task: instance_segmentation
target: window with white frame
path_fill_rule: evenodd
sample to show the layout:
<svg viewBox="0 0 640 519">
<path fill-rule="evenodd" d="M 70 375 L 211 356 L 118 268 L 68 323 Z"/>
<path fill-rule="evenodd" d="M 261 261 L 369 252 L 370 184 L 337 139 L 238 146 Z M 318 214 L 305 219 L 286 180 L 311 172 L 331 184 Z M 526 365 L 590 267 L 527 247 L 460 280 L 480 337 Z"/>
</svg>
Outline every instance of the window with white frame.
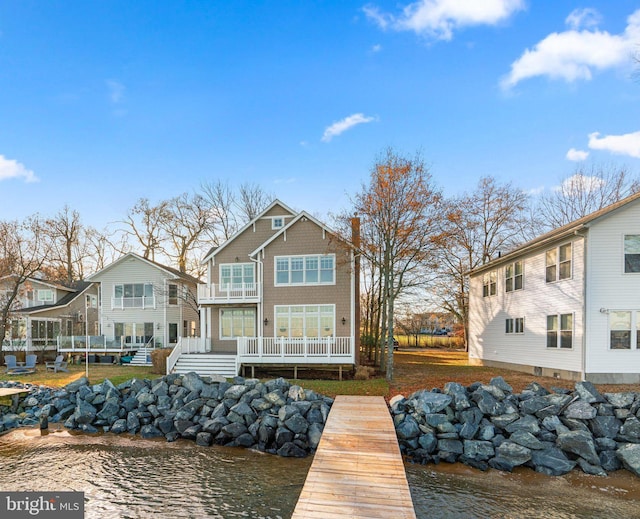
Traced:
<svg viewBox="0 0 640 519">
<path fill-rule="evenodd" d="M 640 235 L 624 235 L 624 273 L 640 273 Z"/>
<path fill-rule="evenodd" d="M 169 284 L 168 287 L 168 304 L 171 305 L 178 305 L 178 285 L 176 284 Z"/>
<path fill-rule="evenodd" d="M 505 267 L 505 291 L 509 292 L 523 289 L 523 261 L 517 261 L 510 264 Z"/>
<path fill-rule="evenodd" d="M 317 255 L 283 256 L 275 258 L 275 286 L 298 285 L 310 285 L 335 284 L 335 255 L 331 254 L 329 255 Z"/>
<path fill-rule="evenodd" d="M 571 243 L 567 243 L 553 249 L 547 250 L 545 255 L 546 263 L 546 282 L 553 282 L 571 278 L 572 272 L 571 263 L 572 265 L 572 247 Z"/>
<path fill-rule="evenodd" d="M 483 297 L 487 297 L 496 295 L 497 291 L 497 271 L 493 270 L 495 271 L 488 272 L 483 275 Z"/>
<path fill-rule="evenodd" d="M 547 348 L 572 349 L 573 334 L 573 314 L 561 314 L 557 315 L 547 315 Z"/>
<path fill-rule="evenodd" d="M 37 297 L 38 301 L 45 303 L 50 303 L 54 302 L 54 295 L 53 290 L 49 289 L 41 289 L 37 290 Z"/>
<path fill-rule="evenodd" d="M 290 306 L 275 306 L 276 336 L 281 337 L 295 338 L 310 337 L 316 338 L 333 336 L 335 332 L 335 305 L 294 305 Z"/>
<path fill-rule="evenodd" d="M 524 334 L 524 317 L 518 318 L 507 318 L 505 321 L 505 333 L 510 334 Z"/>
<path fill-rule="evenodd" d="M 255 267 L 254 263 L 234 263 L 230 264 L 220 264 L 220 287 L 222 291 L 233 290 L 241 290 L 245 288 L 253 289 L 255 285 Z"/>
<path fill-rule="evenodd" d="M 112 308 L 144 308 L 155 307 L 155 299 L 152 283 L 134 283 L 130 284 L 118 284 L 114 285 L 114 294 Z"/>
<path fill-rule="evenodd" d="M 220 310 L 220 339 L 234 339 L 238 337 L 256 337 L 256 308 L 225 308 Z"/>
<path fill-rule="evenodd" d="M 284 217 L 279 216 L 281 217 L 273 217 L 272 220 L 272 229 L 275 230 L 280 229 L 285 226 L 284 225 Z"/>
<path fill-rule="evenodd" d="M 640 349 L 640 310 L 627 310 L 623 311 L 609 311 L 609 317 L 610 349 Z"/>
</svg>

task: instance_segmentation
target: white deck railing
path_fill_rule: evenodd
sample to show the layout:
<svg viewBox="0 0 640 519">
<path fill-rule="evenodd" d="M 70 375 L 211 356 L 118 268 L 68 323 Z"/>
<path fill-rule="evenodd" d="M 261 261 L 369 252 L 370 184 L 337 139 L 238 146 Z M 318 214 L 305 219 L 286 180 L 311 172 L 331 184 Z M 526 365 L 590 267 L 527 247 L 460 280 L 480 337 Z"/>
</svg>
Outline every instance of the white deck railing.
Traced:
<svg viewBox="0 0 640 519">
<path fill-rule="evenodd" d="M 207 341 L 200 337 L 191 337 L 189 338 L 179 338 L 176 345 L 166 360 L 166 374 L 170 374 L 182 354 L 203 353 L 207 353 L 209 350 L 207 346 Z"/>
<path fill-rule="evenodd" d="M 198 299 L 199 303 L 237 302 L 256 302 L 260 300 L 261 283 L 241 283 L 221 284 L 212 283 L 208 284 L 198 284 Z"/>
<path fill-rule="evenodd" d="M 98 336 L 89 336 L 89 345 L 88 350 L 92 352 L 121 352 L 145 348 L 151 348 L 158 347 L 157 342 L 153 336 L 148 342 L 126 342 L 126 337 L 122 336 L 119 340 L 108 339 L 103 335 Z M 81 353 L 87 351 L 87 336 L 59 336 L 57 342 L 57 350 L 63 352 L 76 352 Z"/>
<path fill-rule="evenodd" d="M 322 363 L 331 364 L 352 363 L 356 361 L 353 348 L 353 342 L 350 337 L 308 337 L 296 338 L 274 337 L 242 337 L 238 340 L 238 357 L 240 362 L 283 363 Z"/>
</svg>

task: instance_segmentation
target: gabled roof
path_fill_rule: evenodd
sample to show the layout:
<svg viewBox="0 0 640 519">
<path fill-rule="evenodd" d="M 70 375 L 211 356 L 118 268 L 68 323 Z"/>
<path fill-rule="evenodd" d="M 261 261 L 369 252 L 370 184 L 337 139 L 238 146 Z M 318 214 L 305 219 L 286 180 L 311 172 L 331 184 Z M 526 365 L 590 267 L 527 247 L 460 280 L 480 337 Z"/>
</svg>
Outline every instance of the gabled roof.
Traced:
<svg viewBox="0 0 640 519">
<path fill-rule="evenodd" d="M 586 230 L 598 220 L 605 218 L 624 207 L 637 201 L 640 199 L 640 192 L 637 192 L 619 201 L 608 206 L 551 231 L 539 236 L 504 255 L 489 262 L 469 272 L 470 275 L 474 275 L 496 267 L 501 264 L 507 263 L 524 254 L 549 245 L 550 244 Z"/>
<path fill-rule="evenodd" d="M 32 277 L 28 277 L 24 282 L 34 282 L 39 284 L 44 285 L 57 290 L 61 290 L 69 292 L 74 292 L 76 289 L 72 287 L 66 286 L 56 282 L 40 279 Z M 17 274 L 9 274 L 4 276 L 0 277 L 0 281 L 1 280 L 13 277 L 17 277 Z"/>
<path fill-rule="evenodd" d="M 75 291 L 65 295 L 65 296 L 55 303 L 19 309 L 13 313 L 28 314 L 37 313 L 42 311 L 46 311 L 57 308 L 61 308 L 67 306 L 82 295 L 87 289 L 93 285 L 93 282 L 84 281 L 80 281 L 75 283 Z"/>
<path fill-rule="evenodd" d="M 176 279 L 180 279 L 190 283 L 197 284 L 201 281 L 188 274 L 180 272 L 179 270 L 169 267 L 148 259 L 146 259 L 133 252 L 130 252 L 125 254 L 99 271 L 87 277 L 87 280 L 95 280 L 95 278 L 113 268 L 117 265 L 129 258 L 134 258 L 153 267 L 163 271 Z"/>
<path fill-rule="evenodd" d="M 286 225 L 276 233 L 272 235 L 269 239 L 264 242 L 256 249 L 249 254 L 249 257 L 253 257 L 283 234 L 298 222 L 304 219 L 307 219 L 313 222 L 327 232 L 335 236 L 337 234 L 324 224 L 308 213 L 303 211 L 297 215 Z"/>
<path fill-rule="evenodd" d="M 259 220 L 274 207 L 278 205 L 290 213 L 291 216 L 296 216 L 297 213 L 279 200 L 275 199 L 268 207 L 264 209 L 261 213 L 251 220 L 231 237 L 220 246 L 212 247 L 206 254 L 202 261 L 203 265 L 212 257 L 228 246 L 233 240 L 249 228 L 257 221 Z"/>
</svg>

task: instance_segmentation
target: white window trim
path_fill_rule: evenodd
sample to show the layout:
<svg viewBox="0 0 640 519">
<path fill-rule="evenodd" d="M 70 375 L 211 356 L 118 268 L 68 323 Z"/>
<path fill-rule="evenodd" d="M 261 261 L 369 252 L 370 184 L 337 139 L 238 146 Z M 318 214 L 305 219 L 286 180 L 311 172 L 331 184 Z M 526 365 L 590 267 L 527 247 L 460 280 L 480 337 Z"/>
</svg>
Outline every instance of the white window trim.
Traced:
<svg viewBox="0 0 640 519">
<path fill-rule="evenodd" d="M 309 307 L 332 307 L 332 324 L 330 328 L 332 330 L 332 334 L 328 336 L 323 336 L 320 327 L 320 321 L 322 316 L 322 312 L 318 311 L 318 319 L 319 317 L 318 328 L 319 334 L 317 338 L 336 337 L 337 330 L 336 329 L 336 304 L 293 304 L 291 305 L 274 305 L 274 319 L 275 335 L 278 336 L 278 332 L 282 333 L 286 332 L 288 337 L 290 337 L 291 329 L 290 320 L 288 325 L 285 330 L 278 330 L 278 309 L 289 309 L 288 316 L 289 314 L 289 320 L 291 316 L 290 308 L 294 307 L 300 307 L 305 309 Z M 305 335 L 303 333 L 303 337 L 310 337 Z M 304 325 L 306 328 L 306 321 Z"/>
<path fill-rule="evenodd" d="M 506 318 L 505 321 L 505 335 L 524 335 L 525 331 L 525 318 L 523 317 L 519 317 L 515 318 Z M 520 331 L 516 331 L 516 322 L 518 319 L 522 319 L 522 330 Z M 507 331 L 506 325 L 506 321 L 512 321 L 512 328 L 511 326 L 512 331 L 511 332 Z"/>
<path fill-rule="evenodd" d="M 218 283 L 222 288 L 223 282 L 222 269 L 229 266 L 232 270 L 234 266 L 242 266 L 242 285 L 250 284 L 255 285 L 256 281 L 256 271 L 254 262 L 239 262 L 237 263 L 222 263 L 218 265 Z M 249 282 L 245 280 L 245 275 L 244 266 L 250 266 L 252 271 L 252 277 L 253 281 Z M 231 277 L 233 277 L 233 273 L 231 273 Z"/>
<path fill-rule="evenodd" d="M 272 227 L 271 225 L 272 230 L 278 230 L 283 228 L 285 224 L 285 217 L 283 216 L 275 216 L 271 218 Z M 280 225 L 277 224 L 278 220 L 280 223 Z"/>
<path fill-rule="evenodd" d="M 509 293 L 524 290 L 524 260 L 518 260 L 512 262 L 505 266 L 504 270 L 505 276 L 505 293 Z M 522 278 L 521 288 L 515 288 L 515 281 L 518 276 Z M 521 264 L 521 274 L 516 275 L 516 270 L 515 266 L 517 262 Z M 512 268 L 512 276 L 508 277 L 507 274 L 507 270 L 508 266 Z M 512 281 L 512 287 L 510 291 L 507 288 L 508 283 L 507 282 L 510 278 Z"/>
<path fill-rule="evenodd" d="M 638 337 L 640 334 L 640 329 L 638 328 L 640 319 L 640 310 L 630 309 L 610 309 L 607 313 L 607 323 L 608 351 L 625 352 L 636 350 L 640 350 L 638 346 Z M 614 312 L 631 312 L 631 320 L 630 327 L 631 325 L 630 348 L 611 348 L 611 320 L 609 315 Z"/>
<path fill-rule="evenodd" d="M 622 235 L 622 269 L 621 271 L 623 275 L 628 276 L 636 276 L 640 275 L 640 271 L 638 272 L 627 272 L 625 267 L 626 263 L 625 256 L 626 258 L 625 245 L 625 240 L 627 236 L 640 236 L 640 233 L 626 233 Z"/>
<path fill-rule="evenodd" d="M 497 296 L 498 292 L 498 282 L 497 270 L 491 270 L 491 271 L 484 273 L 482 279 L 482 294 L 483 298 Z M 495 289 L 493 293 L 491 293 L 491 284 L 495 285 Z M 485 277 L 490 281 L 487 283 L 485 283 Z M 491 277 L 492 273 L 494 278 L 492 284 Z M 485 287 L 487 287 L 487 293 L 485 296 Z"/>
<path fill-rule="evenodd" d="M 549 351 L 557 350 L 558 351 L 573 351 L 576 338 L 575 335 L 575 325 L 576 321 L 575 317 L 575 313 L 571 312 L 563 312 L 565 313 L 547 314 L 545 316 L 545 349 Z M 572 318 L 571 339 L 571 348 L 565 348 L 561 347 L 562 333 L 562 316 L 571 314 Z M 547 338 L 548 330 L 546 327 L 546 321 L 547 317 L 554 315 L 557 317 L 558 328 L 556 331 L 556 346 L 552 347 L 548 346 L 547 342 Z"/>
<path fill-rule="evenodd" d="M 571 241 L 562 243 L 555 247 L 545 249 L 545 272 L 544 270 L 545 282 L 548 284 L 552 283 L 556 283 L 573 279 L 574 255 L 574 243 Z M 566 278 L 560 279 L 560 266 L 561 262 L 560 257 L 560 248 L 565 246 L 569 244 L 571 248 L 570 259 L 570 275 Z M 546 253 L 549 251 L 555 249 L 556 253 L 556 264 L 555 262 L 556 271 L 555 280 L 547 281 L 546 277 L 547 267 L 549 266 L 546 261 Z"/>
<path fill-rule="evenodd" d="M 55 300 L 55 295 L 54 290 L 50 289 L 38 289 L 37 292 L 37 300 L 44 303 L 53 303 Z M 50 294 L 50 297 L 46 298 L 45 298 L 41 296 L 46 294 Z"/>
<path fill-rule="evenodd" d="M 336 284 L 336 254 L 309 254 L 307 255 L 298 255 L 276 256 L 274 258 L 273 270 L 274 280 L 274 287 L 280 287 L 307 286 L 331 286 Z M 306 272 L 306 258 L 314 257 L 318 259 L 318 282 L 306 282 L 294 283 L 290 282 L 286 283 L 279 283 L 277 278 L 278 272 L 277 268 L 278 264 L 278 260 L 285 259 L 289 260 L 289 276 L 291 273 L 291 259 L 303 259 L 303 268 L 302 273 Z M 321 265 L 322 259 L 328 257 L 332 258 L 332 268 L 333 278 L 331 282 L 321 281 Z"/>
<path fill-rule="evenodd" d="M 222 340 L 236 340 L 237 338 L 243 336 L 223 336 L 223 311 L 234 311 L 238 310 L 247 311 L 252 311 L 254 315 L 254 331 L 257 335 L 257 329 L 258 325 L 257 320 L 257 309 L 252 307 L 230 307 L 226 308 L 222 308 L 219 310 L 218 321 L 219 326 L 218 337 Z M 244 331 L 244 325 L 243 327 L 243 333 Z"/>
</svg>

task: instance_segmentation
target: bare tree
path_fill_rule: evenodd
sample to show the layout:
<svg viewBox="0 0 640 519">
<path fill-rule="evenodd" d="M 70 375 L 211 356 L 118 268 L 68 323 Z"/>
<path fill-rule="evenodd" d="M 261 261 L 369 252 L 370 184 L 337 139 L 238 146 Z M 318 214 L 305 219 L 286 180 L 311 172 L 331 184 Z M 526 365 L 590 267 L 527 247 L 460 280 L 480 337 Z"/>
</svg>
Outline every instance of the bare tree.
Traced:
<svg viewBox="0 0 640 519">
<path fill-rule="evenodd" d="M 274 196 L 266 192 L 258 185 L 250 183 L 242 183 L 239 188 L 239 196 L 236 204 L 239 216 L 242 220 L 246 222 L 250 221 L 263 211 L 269 204 L 273 200 Z"/>
<path fill-rule="evenodd" d="M 50 241 L 50 256 L 47 261 L 53 272 L 60 273 L 54 280 L 70 285 L 75 281 L 82 278 L 84 271 L 83 261 L 88 255 L 84 238 L 84 228 L 80 218 L 80 214 L 75 210 L 71 210 L 67 204 L 52 218 L 48 218 L 45 223 L 44 230 Z"/>
<path fill-rule="evenodd" d="M 591 164 L 588 168 L 584 166 L 578 166 L 572 175 L 562 180 L 559 186 L 553 190 L 540 196 L 537 211 L 540 220 L 545 230 L 550 230 L 560 227 L 616 202 L 640 190 L 640 181 L 637 176 L 632 176 L 625 167 L 605 167 Z"/>
<path fill-rule="evenodd" d="M 381 277 L 381 311 L 386 350 L 386 379 L 393 380 L 393 344 L 394 306 L 397 298 L 411 288 L 425 283 L 425 265 L 432 259 L 433 249 L 432 238 L 435 232 L 441 195 L 434 187 L 428 169 L 419 155 L 412 158 L 402 157 L 389 147 L 378 159 L 372 168 L 370 180 L 355 197 L 354 205 L 355 211 L 362 219 L 362 242 L 361 253 Z"/>
<path fill-rule="evenodd" d="M 438 261 L 440 276 L 434 295 L 438 305 L 455 316 L 464 325 L 466 342 L 468 327 L 468 272 L 496 257 L 501 252 L 506 252 L 524 240 L 522 232 L 528 216 L 528 195 L 509 183 L 500 185 L 493 177 L 485 177 L 480 180 L 476 189 L 471 193 L 453 198 L 445 202 L 445 217 L 442 222 L 442 231 L 438 239 L 439 247 Z"/>
<path fill-rule="evenodd" d="M 205 237 L 212 230 L 214 222 L 209 205 L 204 197 L 198 194 L 191 195 L 185 193 L 168 201 L 166 207 L 166 215 L 160 224 L 163 233 L 167 236 L 167 240 L 170 245 L 165 250 L 166 254 L 176 263 L 181 272 L 192 271 L 195 265 L 189 263 L 190 254 L 197 250 Z"/>
<path fill-rule="evenodd" d="M 131 237 L 135 239 L 142 249 L 142 256 L 146 259 L 155 260 L 156 253 L 162 252 L 164 243 L 166 236 L 164 232 L 165 228 L 163 225 L 170 216 L 168 208 L 169 201 L 162 201 L 153 206 L 147 198 L 140 198 L 134 206 L 129 210 L 125 219 L 122 223 L 125 223 L 125 232 Z"/>
<path fill-rule="evenodd" d="M 212 218 L 212 224 L 209 234 L 209 238 L 213 241 L 213 245 L 218 246 L 231 237 L 239 228 L 236 210 L 236 199 L 233 191 L 227 182 L 223 182 L 219 181 L 205 183 L 201 185 L 202 195 L 209 205 Z"/>
<path fill-rule="evenodd" d="M 38 216 L 33 216 L 21 222 L 17 221 L 0 221 L 0 277 L 7 277 L 9 287 L 0 300 L 0 344 L 4 340 L 11 313 L 15 306 L 17 296 L 22 285 L 31 277 L 38 273 L 43 265 L 49 251 L 50 243 L 46 238 L 41 220 Z"/>
</svg>

